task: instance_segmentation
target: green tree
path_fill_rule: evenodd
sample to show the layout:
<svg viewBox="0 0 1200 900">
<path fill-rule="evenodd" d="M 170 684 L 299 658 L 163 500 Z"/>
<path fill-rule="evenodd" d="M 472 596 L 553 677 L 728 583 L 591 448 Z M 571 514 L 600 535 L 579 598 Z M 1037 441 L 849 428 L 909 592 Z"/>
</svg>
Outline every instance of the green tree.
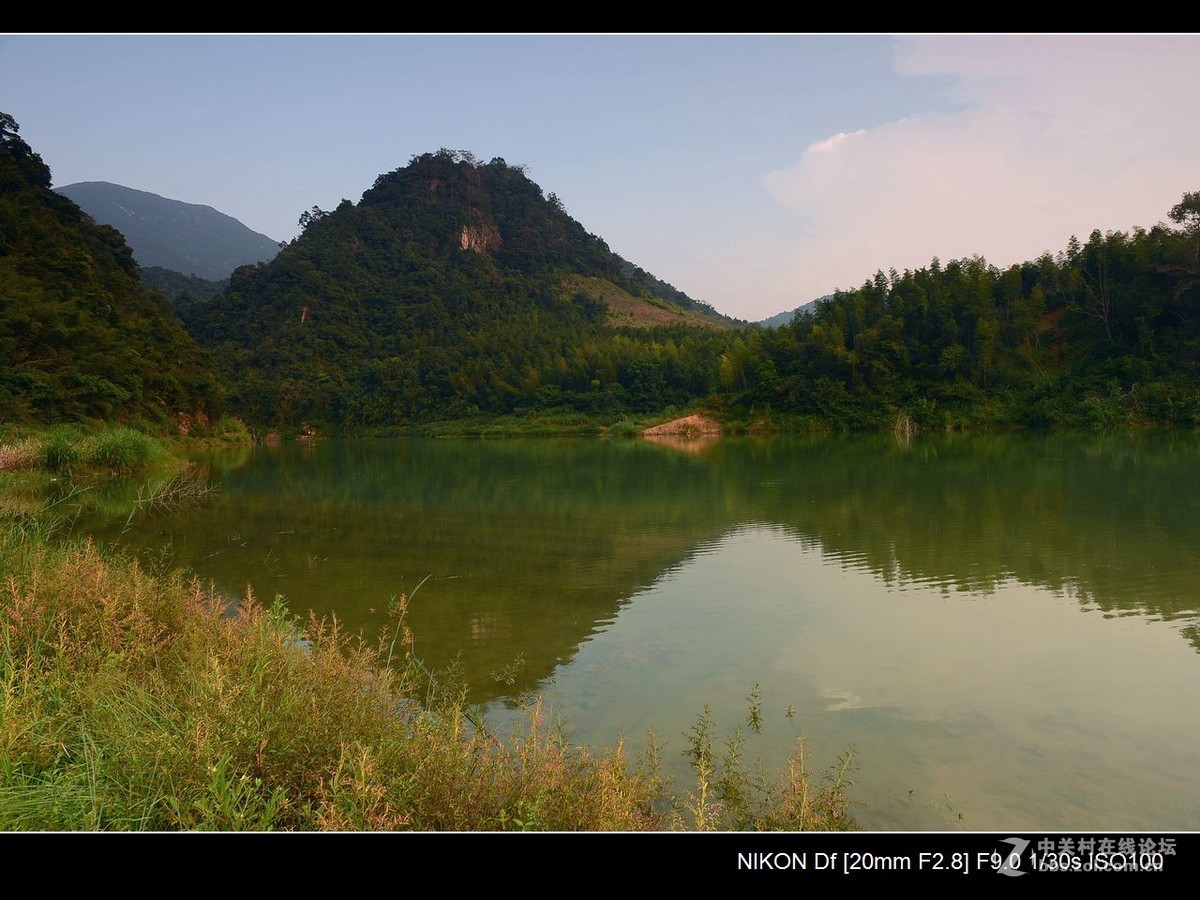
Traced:
<svg viewBox="0 0 1200 900">
<path fill-rule="evenodd" d="M 1172 207 L 1169 213 L 1170 220 L 1181 226 L 1195 239 L 1195 248 L 1194 261 L 1200 263 L 1200 192 L 1188 192 L 1183 195 L 1181 202 Z"/>
<path fill-rule="evenodd" d="M 17 138 L 20 128 L 14 117 L 10 114 L 0 111 L 0 143 L 7 143 Z"/>
</svg>

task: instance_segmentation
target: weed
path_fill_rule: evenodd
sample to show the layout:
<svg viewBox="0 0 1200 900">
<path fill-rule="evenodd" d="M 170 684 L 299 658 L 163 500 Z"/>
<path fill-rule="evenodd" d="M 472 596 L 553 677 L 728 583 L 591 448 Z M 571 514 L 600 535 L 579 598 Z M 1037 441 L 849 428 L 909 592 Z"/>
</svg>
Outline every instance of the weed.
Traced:
<svg viewBox="0 0 1200 900">
<path fill-rule="evenodd" d="M 849 818 L 836 815 L 845 795 L 847 764 L 827 786 L 816 788 L 799 762 L 776 787 L 744 765 L 740 731 L 714 751 L 715 728 L 707 708 L 690 735 L 697 788 L 676 806 L 659 771 L 662 747 L 653 737 L 631 759 L 623 743 L 597 753 L 574 745 L 537 699 L 529 704 L 524 732 L 503 740 L 485 730 L 454 672 L 432 673 L 416 658 L 404 618 L 412 593 L 393 602 L 394 625 L 375 646 L 343 631 L 336 620 L 294 620 L 279 597 L 266 609 L 249 593 L 232 613 L 224 597 L 177 572 L 149 573 L 135 560 L 106 557 L 92 545 L 45 540 L 44 527 L 33 520 L 0 522 L 0 561 L 7 571 L 0 617 L 0 829 L 260 830 L 363 829 L 641 830 L 671 828 L 847 827 Z"/>
<path fill-rule="evenodd" d="M 517 801 L 516 808 L 511 814 L 506 809 L 502 809 L 497 817 L 500 831 L 534 831 L 539 830 L 538 810 L 540 802 L 536 800 L 532 801 L 522 798 Z"/>
<path fill-rule="evenodd" d="M 121 532 L 124 536 L 132 526 L 134 518 L 139 511 L 163 512 L 184 509 L 195 505 L 216 494 L 216 487 L 197 477 L 190 470 L 186 469 L 156 484 L 147 483 L 139 487 Z"/>
<path fill-rule="evenodd" d="M 750 694 L 747 698 L 748 708 L 747 724 L 756 734 L 761 733 L 762 723 L 761 687 L 757 682 L 753 687 Z"/>
<path fill-rule="evenodd" d="M 519 654 L 517 657 L 508 663 L 497 672 L 492 672 L 491 676 L 498 684 L 502 684 L 510 687 L 515 684 L 520 673 L 524 670 L 526 663 L 523 654 Z"/>
<path fill-rule="evenodd" d="M 119 475 L 128 475 L 145 469 L 165 455 L 165 451 L 161 443 L 152 437 L 124 426 L 105 429 L 88 440 L 89 460 L 94 466 Z"/>
<path fill-rule="evenodd" d="M 718 755 L 714 750 L 715 729 L 710 710 L 707 706 L 686 734 L 688 745 L 683 752 L 688 757 L 696 779 L 696 787 L 688 792 L 683 806 L 690 819 L 688 826 L 700 831 L 723 829 L 746 830 L 846 830 L 854 827 L 848 812 L 853 758 L 853 747 L 840 755 L 835 765 L 815 781 L 806 768 L 806 746 L 802 738 L 797 738 L 795 749 L 779 776 L 773 780 L 759 760 L 750 767 L 744 760 L 745 737 L 739 727 L 726 739 L 724 752 Z M 757 683 L 748 697 L 750 723 L 756 734 L 762 730 L 761 693 Z"/>
<path fill-rule="evenodd" d="M 715 794 L 716 769 L 713 760 L 712 742 L 714 729 L 710 708 L 706 705 L 702 713 L 686 735 L 690 744 L 684 753 L 690 760 L 690 764 L 696 775 L 697 789 L 690 793 L 684 804 L 692 819 L 696 831 L 714 830 L 717 826 L 721 812 L 720 800 Z"/>
<path fill-rule="evenodd" d="M 417 584 L 411 595 L 401 594 L 398 600 L 394 595 L 389 605 L 389 616 L 396 618 L 396 628 L 389 646 L 388 653 L 385 665 L 390 667 L 393 657 L 397 639 L 404 634 L 404 646 L 410 655 L 414 644 L 412 634 L 405 621 L 409 601 L 433 574 L 429 573 Z"/>
<path fill-rule="evenodd" d="M 216 487 L 195 475 L 191 469 L 186 469 L 156 484 L 147 483 L 138 489 L 135 505 L 144 509 L 176 509 L 185 508 L 210 498 L 217 493 Z"/>
<path fill-rule="evenodd" d="M 55 431 L 50 434 L 43 443 L 41 449 L 41 465 L 49 471 L 61 474 L 69 474 L 84 463 L 84 453 L 78 441 L 72 433 L 63 431 Z"/>
<path fill-rule="evenodd" d="M 14 443 L 0 445 L 0 470 L 31 468 L 37 464 L 41 453 L 41 449 L 36 441 L 29 439 L 24 439 Z"/>
</svg>

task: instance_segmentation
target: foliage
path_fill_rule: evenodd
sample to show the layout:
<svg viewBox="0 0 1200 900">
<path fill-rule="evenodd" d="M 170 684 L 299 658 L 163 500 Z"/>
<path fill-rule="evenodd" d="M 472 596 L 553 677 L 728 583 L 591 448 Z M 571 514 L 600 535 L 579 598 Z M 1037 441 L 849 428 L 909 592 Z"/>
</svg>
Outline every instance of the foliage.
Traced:
<svg viewBox="0 0 1200 900">
<path fill-rule="evenodd" d="M 142 266 L 140 270 L 140 282 L 147 289 L 160 292 L 167 300 L 173 308 L 178 309 L 199 301 L 210 299 L 220 294 L 228 285 L 228 278 L 220 280 L 210 280 L 196 276 L 186 275 L 165 268 Z"/>
<path fill-rule="evenodd" d="M 850 830 L 855 826 L 849 813 L 854 749 L 845 750 L 833 767 L 815 779 L 807 769 L 807 749 L 802 737 L 797 738 L 795 751 L 780 776 L 771 779 L 760 764 L 751 766 L 744 760 L 745 736 L 739 727 L 726 739 L 724 751 L 718 750 L 711 711 L 706 707 L 686 736 L 689 746 L 683 751 L 696 775 L 696 786 L 683 800 L 684 820 L 692 830 L 763 830 L 818 831 Z M 760 694 L 757 684 L 748 699 L 747 725 L 757 734 L 763 727 Z"/>
<path fill-rule="evenodd" d="M 305 213 L 305 232 L 268 265 L 237 269 L 224 296 L 183 311 L 189 328 L 225 365 L 234 409 L 254 424 L 296 427 L 307 422 L 350 431 L 557 411 L 599 416 L 656 411 L 709 393 L 722 338 L 715 329 L 680 326 L 614 328 L 606 322 L 605 286 L 631 300 L 687 313 L 693 322 L 726 325 L 720 316 L 626 262 L 550 200 L 521 170 L 496 159 L 484 165 L 467 154 L 444 151 L 415 157 L 408 166 L 379 177 L 359 203 Z"/>
<path fill-rule="evenodd" d="M 1195 425 L 1200 289 L 1190 194 L 1170 214 L 1183 228 L 1158 227 L 1072 239 L 1065 251 L 1001 270 L 976 257 L 899 273 L 878 273 L 857 290 L 836 292 L 778 328 L 704 329 L 682 326 L 618 327 L 611 324 L 618 304 L 640 297 L 664 310 L 703 307 L 609 252 L 517 170 L 495 161 L 485 165 L 446 150 L 415 158 L 409 167 L 381 176 L 359 204 L 310 218 L 306 233 L 269 266 L 240 270 L 224 297 L 189 311 L 189 326 L 226 361 L 237 408 L 251 421 L 288 425 L 315 422 L 351 430 L 493 420 L 559 413 L 612 420 L 716 401 L 754 430 L 798 422 L 802 428 L 891 429 L 900 420 L 915 430 L 1008 425 L 1126 426 L 1140 424 Z"/>
<path fill-rule="evenodd" d="M 140 416 L 165 423 L 175 412 L 217 412 L 222 399 L 204 354 L 160 300 L 139 285 L 133 256 L 119 233 L 107 226 L 96 226 L 72 201 L 50 189 L 50 170 L 19 136 L 11 116 L 6 116 L 0 150 L 0 418 L 20 422 L 70 422 L 88 419 L 127 419 Z"/>
<path fill-rule="evenodd" d="M 224 289 L 160 278 L 163 295 L 138 286 L 138 266 L 120 233 L 90 221 L 72 201 L 50 189 L 50 170 L 22 139 L 13 116 L 0 114 L 0 418 L 16 422 L 149 421 L 165 431 L 176 419 L 219 416 L 227 406 L 253 428 L 335 428 L 343 431 L 487 429 L 497 422 L 615 423 L 704 404 L 749 429 L 931 429 L 1010 426 L 1125 427 L 1152 424 L 1192 427 L 1200 422 L 1200 200 L 1190 191 L 1167 214 L 1174 224 L 1071 238 L 1064 250 L 1000 270 L 978 257 L 874 276 L 858 288 L 818 300 L 781 328 L 742 328 L 612 252 L 516 166 L 446 149 L 416 156 L 404 167 L 380 176 L 359 202 L 303 214 L 304 233 L 269 262 L 237 268 Z M 164 294 L 176 299 L 192 337 L 182 331 Z"/>
<path fill-rule="evenodd" d="M 597 754 L 571 745 L 535 702 L 524 734 L 503 741 L 477 726 L 452 678 L 432 676 L 414 655 L 403 621 L 405 602 L 396 602 L 396 634 L 404 635 L 395 667 L 382 664 L 389 647 L 371 647 L 327 621 L 293 619 L 279 601 L 266 608 L 249 595 L 232 608 L 225 599 L 177 574 L 152 576 L 134 562 L 106 559 L 93 546 L 50 543 L 31 517 L 0 526 L 0 566 L 10 573 L 0 624 L 0 828 L 66 830 L 379 830 L 638 830 L 688 826 L 665 806 L 655 747 L 633 759 L 621 744 Z M 752 827 L 797 824 L 795 816 L 744 820 Z"/>
<path fill-rule="evenodd" d="M 83 463 L 84 454 L 79 440 L 73 432 L 60 429 L 52 432 L 42 444 L 39 462 L 47 471 L 63 474 L 70 474 Z"/>
<path fill-rule="evenodd" d="M 903 420 L 920 429 L 1014 425 L 1114 427 L 1149 424 L 1193 426 L 1199 390 L 1197 364 L 1200 333 L 1200 280 L 1196 279 L 1195 197 L 1189 193 L 1170 215 L 1185 228 L 1177 231 L 1162 225 L 1127 233 L 1094 231 L 1084 244 L 1072 238 L 1065 251 L 1001 270 L 976 257 L 904 272 L 878 273 L 856 290 L 838 292 L 783 327 L 752 332 L 733 340 L 720 359 L 721 388 L 738 405 L 811 416 L 843 428 L 889 428 Z"/>
<path fill-rule="evenodd" d="M 77 427 L 57 426 L 41 434 L 19 438 L 11 443 L 0 444 L 0 468 L 40 468 L 52 473 L 67 475 L 95 472 L 108 476 L 125 476 L 145 471 L 166 459 L 166 450 L 158 439 L 127 426 L 108 426 L 86 433 Z"/>
<path fill-rule="evenodd" d="M 103 430 L 90 440 L 90 461 L 97 467 L 117 475 L 123 475 L 143 470 L 165 454 L 163 447 L 157 440 L 131 428 L 120 426 Z"/>
</svg>

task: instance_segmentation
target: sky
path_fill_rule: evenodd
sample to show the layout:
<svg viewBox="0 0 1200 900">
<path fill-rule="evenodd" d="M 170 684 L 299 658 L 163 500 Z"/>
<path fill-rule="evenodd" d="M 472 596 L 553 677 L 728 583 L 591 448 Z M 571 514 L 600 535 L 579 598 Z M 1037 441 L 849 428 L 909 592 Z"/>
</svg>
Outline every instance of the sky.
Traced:
<svg viewBox="0 0 1200 900">
<path fill-rule="evenodd" d="M 623 257 L 730 316 L 756 321 L 885 272 L 978 255 L 1000 267 L 1064 249 L 1071 235 L 1154 226 L 1187 191 L 1200 190 L 1200 121 L 1195 97 L 1200 78 L 1200 35 L 143 35 L 0 35 L 0 110 L 15 116 L 23 137 L 52 169 L 55 187 L 82 181 L 107 181 L 216 209 L 279 241 L 294 238 L 302 211 L 358 200 L 378 176 L 443 147 L 522 165 L 545 193 L 556 193 L 571 215 Z"/>
</svg>

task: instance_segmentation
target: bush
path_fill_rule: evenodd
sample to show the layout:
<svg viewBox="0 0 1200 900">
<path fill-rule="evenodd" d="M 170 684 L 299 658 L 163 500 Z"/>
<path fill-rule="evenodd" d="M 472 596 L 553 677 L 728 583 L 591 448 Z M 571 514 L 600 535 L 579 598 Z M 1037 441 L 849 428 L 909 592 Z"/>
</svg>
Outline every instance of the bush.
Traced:
<svg viewBox="0 0 1200 900">
<path fill-rule="evenodd" d="M 143 470 L 165 455 L 164 447 L 154 438 L 127 427 L 114 427 L 99 433 L 89 440 L 89 462 L 93 465 L 121 475 L 127 475 Z"/>
<path fill-rule="evenodd" d="M 84 455 L 79 442 L 73 433 L 57 431 L 50 434 L 42 444 L 41 453 L 41 464 L 43 468 L 56 473 L 69 474 L 84 463 Z"/>
</svg>

